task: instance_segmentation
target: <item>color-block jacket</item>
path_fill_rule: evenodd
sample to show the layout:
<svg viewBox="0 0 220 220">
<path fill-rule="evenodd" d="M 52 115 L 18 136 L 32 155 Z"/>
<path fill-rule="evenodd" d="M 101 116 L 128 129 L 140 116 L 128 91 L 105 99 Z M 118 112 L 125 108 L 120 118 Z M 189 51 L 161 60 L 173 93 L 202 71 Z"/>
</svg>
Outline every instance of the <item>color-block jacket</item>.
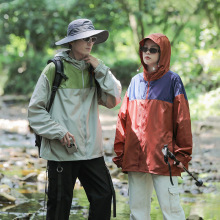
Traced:
<svg viewBox="0 0 220 220">
<path fill-rule="evenodd" d="M 126 93 L 121 107 L 119 112 L 116 130 L 114 149 L 117 155 L 113 160 L 118 167 L 122 167 L 122 172 L 133 171 L 164 175 L 169 175 L 169 170 L 168 166 L 164 161 L 164 156 L 162 152 L 163 145 L 168 144 L 169 151 L 173 152 L 177 159 L 181 161 L 186 167 L 191 158 L 192 148 L 192 142 L 191 125 L 189 109 L 187 98 L 183 84 L 179 75 L 169 70 L 170 58 L 171 52 L 169 40 L 166 36 L 159 34 L 153 34 L 142 40 L 139 45 L 144 45 L 144 40 L 148 38 L 152 40 L 159 45 L 161 54 L 159 62 L 159 68 L 157 72 L 150 74 L 146 71 L 146 67 L 142 58 L 142 52 L 140 52 L 141 61 L 144 67 L 144 72 L 133 77 Z M 168 159 L 171 165 L 172 175 L 180 175 L 181 169 L 174 165 L 172 160 Z"/>
<path fill-rule="evenodd" d="M 62 80 L 61 84 L 57 92 L 51 109 L 49 113 L 46 110 L 51 94 L 51 87 L 54 79 L 55 71 L 55 65 L 52 63 L 48 64 L 43 71 L 37 83 L 31 99 L 28 110 L 28 118 L 30 125 L 37 134 L 43 136 L 40 156 L 46 160 L 65 161 L 86 160 L 96 158 L 103 156 L 102 137 L 102 132 L 99 117 L 98 104 L 104 105 L 108 108 L 114 108 L 121 100 L 121 84 L 113 75 L 109 69 L 101 61 L 95 71 L 95 78 L 98 82 L 100 86 L 99 97 L 94 78 L 91 86 L 90 77 L 88 71 L 89 65 L 82 61 L 77 61 L 69 57 L 66 51 L 65 51 L 55 55 L 62 57 L 64 68 L 64 72 L 68 78 L 68 80 Z M 72 154 L 68 154 L 64 146 L 61 145 L 60 141 L 68 131 L 74 135 L 78 149 L 78 152 Z"/>
</svg>

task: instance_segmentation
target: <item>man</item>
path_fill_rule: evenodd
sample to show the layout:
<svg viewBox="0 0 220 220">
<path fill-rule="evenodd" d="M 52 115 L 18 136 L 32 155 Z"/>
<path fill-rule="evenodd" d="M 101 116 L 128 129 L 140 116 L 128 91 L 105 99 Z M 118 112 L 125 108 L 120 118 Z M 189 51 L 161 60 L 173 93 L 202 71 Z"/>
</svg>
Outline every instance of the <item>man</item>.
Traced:
<svg viewBox="0 0 220 220">
<path fill-rule="evenodd" d="M 74 186 L 78 177 L 84 188 L 90 203 L 89 219 L 94 220 L 106 220 L 110 219 L 111 211 L 111 201 L 113 193 L 113 189 L 111 180 L 103 158 L 102 135 L 101 125 L 99 119 L 98 104 L 104 105 L 108 108 L 112 108 L 121 102 L 121 85 L 102 61 L 90 55 L 93 45 L 107 41 L 109 33 L 105 30 L 96 30 L 90 20 L 86 19 L 77 19 L 70 23 L 67 30 L 67 36 L 55 44 L 69 46 L 70 49 L 59 53 L 56 55 L 62 58 L 64 68 L 64 72 L 68 79 L 62 81 L 55 97 L 54 102 L 49 113 L 46 110 L 50 97 L 52 85 L 55 73 L 55 65 L 52 63 L 48 64 L 43 71 L 38 81 L 29 104 L 28 115 L 30 125 L 36 133 L 43 137 L 42 142 L 40 156 L 48 161 L 48 174 L 49 180 L 47 210 L 47 219 L 54 220 L 54 219 L 65 220 L 69 218 Z M 71 141 L 76 145 L 77 151 L 73 153 L 68 153 L 68 148 Z"/>
</svg>

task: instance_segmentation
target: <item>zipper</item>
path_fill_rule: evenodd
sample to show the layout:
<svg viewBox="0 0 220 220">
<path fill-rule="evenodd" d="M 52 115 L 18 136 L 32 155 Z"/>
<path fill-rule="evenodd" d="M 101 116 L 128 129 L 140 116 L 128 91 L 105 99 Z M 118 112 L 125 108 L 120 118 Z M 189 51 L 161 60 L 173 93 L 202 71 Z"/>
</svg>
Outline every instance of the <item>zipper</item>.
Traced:
<svg viewBox="0 0 220 220">
<path fill-rule="evenodd" d="M 84 139 L 84 147 L 85 145 L 84 153 L 87 159 L 87 154 L 88 154 L 86 146 L 87 142 L 87 131 L 86 120 L 86 116 L 84 111 L 82 111 L 84 117 L 83 118 L 84 127 L 83 125 Z M 84 72 L 82 69 L 82 78 L 83 90 L 85 86 L 84 77 Z M 84 99 L 84 93 L 83 91 L 82 100 L 82 106 L 85 104 Z"/>
<path fill-rule="evenodd" d="M 149 90 L 150 86 L 150 81 L 148 81 L 148 83 L 147 94 L 146 99 L 148 99 Z"/>
<path fill-rule="evenodd" d="M 83 89 L 84 87 L 84 73 L 82 69 L 82 77 Z"/>
</svg>

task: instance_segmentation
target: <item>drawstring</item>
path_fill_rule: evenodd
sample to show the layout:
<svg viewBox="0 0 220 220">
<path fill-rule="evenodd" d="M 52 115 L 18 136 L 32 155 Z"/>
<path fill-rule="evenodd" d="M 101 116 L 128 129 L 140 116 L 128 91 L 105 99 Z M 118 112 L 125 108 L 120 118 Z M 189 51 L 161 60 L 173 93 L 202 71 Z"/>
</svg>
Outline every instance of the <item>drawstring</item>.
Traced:
<svg viewBox="0 0 220 220">
<path fill-rule="evenodd" d="M 139 68 L 138 67 L 137 72 L 139 72 L 142 66 L 142 63 Z"/>
</svg>

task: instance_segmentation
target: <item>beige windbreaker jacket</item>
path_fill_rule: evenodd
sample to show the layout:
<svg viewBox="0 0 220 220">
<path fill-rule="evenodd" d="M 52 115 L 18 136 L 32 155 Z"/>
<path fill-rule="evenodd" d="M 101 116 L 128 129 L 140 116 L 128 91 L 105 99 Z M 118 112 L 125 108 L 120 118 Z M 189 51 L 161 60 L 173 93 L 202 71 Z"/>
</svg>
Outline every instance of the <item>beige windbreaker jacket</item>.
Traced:
<svg viewBox="0 0 220 220">
<path fill-rule="evenodd" d="M 87 160 L 103 156 L 102 131 L 99 116 L 98 103 L 111 109 L 121 102 L 121 83 L 116 79 L 107 66 L 105 66 L 101 60 L 95 71 L 95 78 L 99 83 L 101 90 L 101 94 L 99 97 L 94 79 L 91 87 L 90 83 L 88 69 L 88 65 L 83 61 L 77 61 L 69 57 L 67 51 L 63 51 L 55 55 L 62 57 L 64 66 L 64 72 L 67 76 L 68 80 L 62 80 L 61 84 L 56 94 L 53 104 L 49 113 L 46 110 L 50 98 L 52 85 L 55 73 L 55 65 L 52 63 L 48 64 L 43 71 L 37 83 L 30 101 L 28 109 L 28 118 L 30 125 L 34 132 L 42 136 L 42 142 L 40 156 L 46 160 L 61 161 L 68 161 Z M 78 149 L 78 151 L 73 154 L 68 154 L 67 150 L 61 145 L 60 141 L 68 131 L 74 135 Z"/>
</svg>

